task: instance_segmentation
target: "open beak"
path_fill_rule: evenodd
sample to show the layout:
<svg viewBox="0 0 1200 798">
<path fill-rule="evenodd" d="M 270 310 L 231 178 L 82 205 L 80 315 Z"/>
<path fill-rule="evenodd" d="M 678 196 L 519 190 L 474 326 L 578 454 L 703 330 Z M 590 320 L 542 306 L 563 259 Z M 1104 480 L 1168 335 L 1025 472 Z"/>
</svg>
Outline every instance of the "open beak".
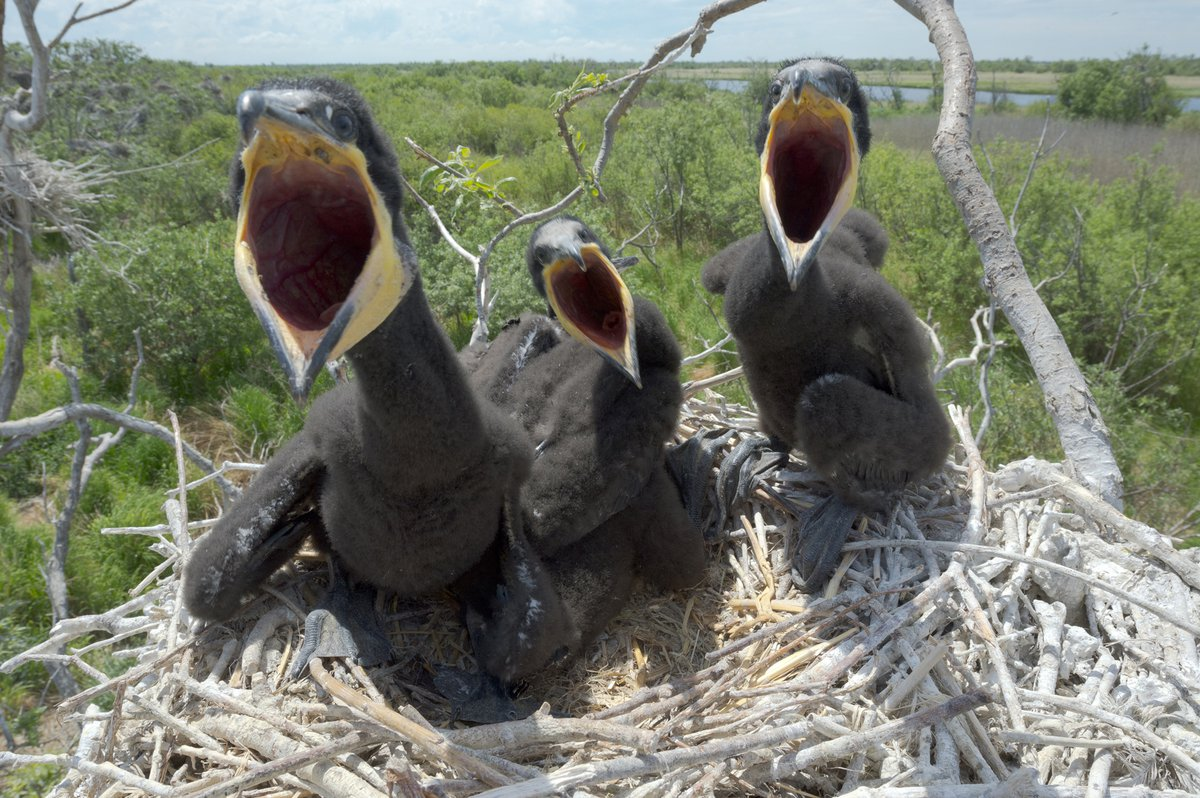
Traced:
<svg viewBox="0 0 1200 798">
<path fill-rule="evenodd" d="M 641 388 L 635 337 L 635 319 L 632 298 L 617 269 L 596 244 L 571 245 L 562 248 L 558 256 L 542 271 L 547 298 L 564 329 L 578 341 L 595 349 Z"/>
<path fill-rule="evenodd" d="M 819 81 L 799 72 L 787 85 L 769 115 L 769 130 L 760 160 L 759 198 L 769 231 L 783 260 L 791 290 L 795 290 L 811 265 L 824 241 L 851 206 L 856 188 L 860 154 L 854 131 L 852 111 L 832 93 L 822 90 Z"/>
<path fill-rule="evenodd" d="M 241 156 L 246 175 L 237 219 L 235 267 L 239 283 L 263 325 L 297 400 L 305 397 L 325 362 L 341 355 L 365 337 L 393 311 L 410 287 L 393 238 L 391 216 L 369 175 L 363 153 L 352 143 L 343 142 L 325 128 L 324 102 L 313 92 L 298 90 L 251 90 L 240 95 L 237 113 L 246 146 Z"/>
</svg>

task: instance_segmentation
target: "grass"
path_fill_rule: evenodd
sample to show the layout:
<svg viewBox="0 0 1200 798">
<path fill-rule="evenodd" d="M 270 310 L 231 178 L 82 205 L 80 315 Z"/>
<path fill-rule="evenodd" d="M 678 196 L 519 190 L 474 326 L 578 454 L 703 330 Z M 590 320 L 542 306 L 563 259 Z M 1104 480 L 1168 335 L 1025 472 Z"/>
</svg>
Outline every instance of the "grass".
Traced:
<svg viewBox="0 0 1200 798">
<path fill-rule="evenodd" d="M 1000 90 L 1017 93 L 1052 94 L 1057 92 L 1060 75 L 1056 73 L 1042 72 L 980 71 L 977 80 L 978 88 L 989 90 L 994 86 Z M 729 80 L 748 80 L 763 68 L 759 65 L 748 64 L 743 66 L 673 66 L 667 69 L 667 74 L 673 78 L 704 80 L 720 79 Z M 864 85 L 893 85 L 910 88 L 929 88 L 935 80 L 928 70 L 913 71 L 861 70 L 856 74 Z M 1177 97 L 1200 97 L 1200 76 L 1183 76 L 1171 75 L 1166 78 L 1168 86 Z"/>
<path fill-rule="evenodd" d="M 1169 168 L 1178 178 L 1177 191 L 1181 193 L 1200 193 L 1200 135 L 1188 130 L 1165 129 L 1155 126 L 1051 118 L 1046 140 L 1050 144 L 1062 137 L 1055 151 L 1081 161 L 1087 173 L 1102 183 L 1134 176 L 1134 167 L 1129 156 L 1139 154 Z M 889 141 L 904 150 L 928 152 L 937 126 L 937 114 L 929 113 L 880 116 L 872 120 L 872 131 L 877 141 Z M 986 143 L 1000 138 L 1036 144 L 1043 128 L 1043 116 L 1024 114 L 977 114 L 974 123 L 975 140 Z"/>
</svg>

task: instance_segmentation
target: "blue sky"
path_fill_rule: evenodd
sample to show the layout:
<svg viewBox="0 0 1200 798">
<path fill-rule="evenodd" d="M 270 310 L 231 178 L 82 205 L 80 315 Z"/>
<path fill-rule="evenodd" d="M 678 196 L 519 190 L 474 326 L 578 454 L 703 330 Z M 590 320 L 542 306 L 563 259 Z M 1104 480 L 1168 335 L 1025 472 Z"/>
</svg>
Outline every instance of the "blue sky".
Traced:
<svg viewBox="0 0 1200 798">
<path fill-rule="evenodd" d="M 643 60 L 656 43 L 692 23 L 705 0 L 142 0 L 131 8 L 76 27 L 68 38 L 93 37 L 133 42 L 154 57 L 215 64 L 358 63 L 476 59 L 485 60 L 562 57 L 571 60 Z M 1119 57 L 1145 44 L 1163 54 L 1194 54 L 1200 51 L 1200 2 L 1196 0 L 959 0 L 956 4 L 977 58 L 1030 57 L 1038 59 Z M 923 26 L 889 0 L 773 0 L 718 22 L 700 60 L 779 60 L 805 53 L 851 57 L 935 57 Z M 42 0 L 36 17 L 47 39 L 61 27 L 78 0 Z M 10 4 L 4 31 L 6 41 L 21 37 L 18 14 Z M 85 0 L 84 13 L 107 6 L 107 1 Z"/>
</svg>

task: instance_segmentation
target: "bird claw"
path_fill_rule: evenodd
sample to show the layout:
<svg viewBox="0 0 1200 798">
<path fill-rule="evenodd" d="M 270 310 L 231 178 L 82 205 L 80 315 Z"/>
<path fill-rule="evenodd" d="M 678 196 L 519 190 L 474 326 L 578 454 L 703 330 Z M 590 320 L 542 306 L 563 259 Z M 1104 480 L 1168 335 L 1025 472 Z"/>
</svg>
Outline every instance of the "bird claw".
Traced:
<svg viewBox="0 0 1200 798">
<path fill-rule="evenodd" d="M 289 679 L 297 679 L 314 657 L 342 657 L 364 666 L 378 665 L 390 660 L 393 656 L 392 645 L 374 608 L 375 591 L 360 585 L 351 586 L 341 574 L 340 568 L 331 562 L 331 577 L 328 590 L 318 607 L 312 610 L 305 619 L 304 639 L 289 671 Z"/>
<path fill-rule="evenodd" d="M 723 520 L 736 504 L 747 500 L 757 485 L 763 482 L 763 477 L 772 471 L 787 467 L 789 455 L 786 445 L 775 439 L 751 437 L 743 440 L 723 460 L 719 470 L 717 484 L 718 514 Z"/>
<path fill-rule="evenodd" d="M 717 453 L 734 434 L 732 429 L 714 429 L 700 431 L 681 444 L 669 448 L 666 454 L 666 465 L 679 490 L 686 511 L 696 528 L 703 527 L 703 500 L 710 472 Z"/>
<path fill-rule="evenodd" d="M 823 589 L 831 577 L 837 565 L 853 524 L 859 514 L 858 510 L 846 504 L 836 496 L 831 495 L 814 505 L 803 518 L 793 564 L 799 576 L 798 587 L 805 593 L 816 593 Z"/>
</svg>

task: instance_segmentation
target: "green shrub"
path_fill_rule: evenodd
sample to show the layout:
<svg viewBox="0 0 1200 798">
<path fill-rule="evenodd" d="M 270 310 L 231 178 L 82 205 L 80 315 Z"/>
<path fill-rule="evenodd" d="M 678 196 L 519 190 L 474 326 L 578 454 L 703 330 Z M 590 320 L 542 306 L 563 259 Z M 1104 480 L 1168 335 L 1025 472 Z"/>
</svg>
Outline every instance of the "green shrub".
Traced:
<svg viewBox="0 0 1200 798">
<path fill-rule="evenodd" d="M 261 457 L 298 432 L 303 425 L 305 410 L 288 396 L 285 390 L 271 390 L 255 385 L 239 385 L 231 388 L 221 404 L 222 417 L 235 428 L 237 442 L 241 449 L 252 456 Z"/>
<path fill-rule="evenodd" d="M 140 330 L 145 352 L 144 380 L 157 385 L 170 403 L 184 404 L 216 399 L 231 379 L 247 376 L 253 362 L 265 369 L 272 360 L 266 350 L 266 338 L 238 286 L 232 268 L 232 234 L 228 221 L 174 229 L 149 228 L 132 242 L 133 251 L 108 249 L 80 259 L 79 282 L 72 294 L 73 306 L 85 309 L 91 327 L 84 339 L 87 369 L 101 379 L 107 391 L 121 392 L 135 359 L 134 330 Z"/>
<path fill-rule="evenodd" d="M 1059 101 L 1071 116 L 1085 118 L 1099 118 L 1122 122 L 1147 122 L 1153 124 L 1162 124 L 1179 115 L 1180 107 L 1171 95 L 1165 79 L 1166 67 L 1160 55 L 1152 55 L 1144 48 L 1119 61 L 1100 60 L 1084 62 L 1076 71 L 1063 77 L 1059 86 Z"/>
</svg>

